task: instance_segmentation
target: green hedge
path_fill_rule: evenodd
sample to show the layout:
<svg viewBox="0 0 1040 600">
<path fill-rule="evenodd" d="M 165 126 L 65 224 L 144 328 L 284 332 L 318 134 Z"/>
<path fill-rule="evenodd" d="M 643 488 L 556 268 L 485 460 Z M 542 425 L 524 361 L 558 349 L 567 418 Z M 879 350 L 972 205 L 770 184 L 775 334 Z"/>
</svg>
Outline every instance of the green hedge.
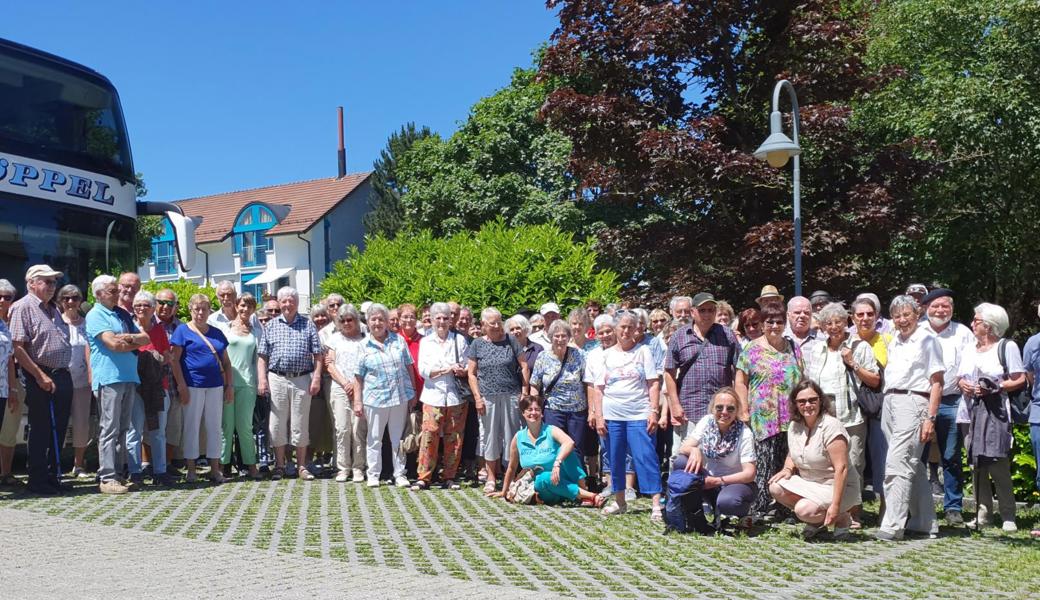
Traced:
<svg viewBox="0 0 1040 600">
<path fill-rule="evenodd" d="M 154 294 L 163 289 L 171 289 L 176 295 L 178 299 L 178 317 L 184 321 L 190 320 L 188 301 L 193 294 L 202 293 L 209 296 L 213 310 L 218 310 L 219 304 L 214 287 L 203 287 L 193 282 L 183 279 L 175 281 L 150 281 L 142 284 L 142 289 Z"/>
<path fill-rule="evenodd" d="M 608 302 L 617 300 L 620 287 L 616 274 L 596 268 L 596 255 L 591 240 L 577 241 L 552 224 L 509 228 L 499 219 L 486 224 L 477 232 L 464 231 L 445 238 L 434 237 L 430 231 L 403 232 L 391 241 L 380 236 L 366 239 L 366 251 L 351 247 L 347 258 L 336 263 L 321 285 L 323 294 L 337 292 L 353 303 L 371 300 L 393 306 L 408 302 L 420 305 L 440 301 L 454 300 L 477 309 L 494 305 L 507 316 L 523 308 L 535 308 L 547 301 L 554 301 L 565 307 L 578 306 L 591 299 Z"/>
</svg>

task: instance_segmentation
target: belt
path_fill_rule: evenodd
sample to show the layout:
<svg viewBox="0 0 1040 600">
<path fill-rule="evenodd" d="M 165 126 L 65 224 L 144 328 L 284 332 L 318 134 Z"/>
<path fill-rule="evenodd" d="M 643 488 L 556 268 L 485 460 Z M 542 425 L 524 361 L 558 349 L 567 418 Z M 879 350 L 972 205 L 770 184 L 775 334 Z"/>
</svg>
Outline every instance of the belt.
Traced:
<svg viewBox="0 0 1040 600">
<path fill-rule="evenodd" d="M 56 374 L 69 371 L 70 370 L 66 367 L 52 368 L 41 365 L 36 365 L 43 371 L 49 375 Z"/>
<path fill-rule="evenodd" d="M 285 378 L 294 378 L 305 375 L 311 374 L 313 371 L 313 369 L 304 371 L 296 372 L 288 372 L 284 371 L 272 370 L 269 372 L 276 374 Z"/>
<path fill-rule="evenodd" d="M 910 390 L 897 389 L 893 389 L 886 392 L 892 394 L 899 394 L 903 395 L 910 394 L 916 395 L 927 399 L 930 398 L 930 394 L 923 392 L 916 391 Z"/>
</svg>

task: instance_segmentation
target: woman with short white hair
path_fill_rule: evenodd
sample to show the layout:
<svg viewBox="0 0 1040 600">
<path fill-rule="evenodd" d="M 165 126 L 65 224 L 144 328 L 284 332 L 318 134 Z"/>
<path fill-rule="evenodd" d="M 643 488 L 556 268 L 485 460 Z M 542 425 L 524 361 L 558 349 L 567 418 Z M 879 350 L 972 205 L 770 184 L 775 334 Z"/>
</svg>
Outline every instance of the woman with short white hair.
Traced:
<svg viewBox="0 0 1040 600">
<path fill-rule="evenodd" d="M 483 492 L 490 494 L 496 491 L 500 460 L 522 423 L 518 405 L 522 390 L 528 385 L 528 368 L 523 355 L 523 349 L 517 340 L 505 332 L 501 312 L 493 307 L 487 307 L 481 313 L 481 321 L 484 335 L 473 340 L 467 351 L 467 366 L 469 385 L 474 397 L 474 407 L 480 419 L 480 454 L 485 459 L 486 481 Z"/>
<path fill-rule="evenodd" d="M 976 307 L 972 327 L 977 343 L 963 352 L 958 370 L 959 384 L 971 418 L 966 441 L 978 505 L 976 521 L 968 525 L 987 526 L 993 510 L 993 496 L 995 487 L 1004 531 L 1009 532 L 1018 531 L 1015 522 L 1015 502 L 1012 486 L 1009 457 L 1012 443 L 1012 425 L 1008 393 L 1016 391 L 1026 384 L 1025 370 L 1017 344 L 1012 340 L 1003 338 L 1010 324 L 1006 311 L 996 304 L 982 303 Z"/>
<path fill-rule="evenodd" d="M 337 471 L 336 482 L 346 482 L 349 478 L 356 483 L 364 482 L 365 477 L 367 426 L 366 420 L 355 417 L 353 410 L 355 370 L 364 345 L 365 336 L 361 331 L 361 316 L 352 304 L 344 304 L 339 308 L 336 320 L 339 330 L 329 336 L 327 344 L 327 363 L 332 383 L 330 394 L 331 411 L 333 416 Z"/>
<path fill-rule="evenodd" d="M 24 397 L 24 392 L 16 379 L 13 352 L 13 339 L 7 324 L 9 317 L 9 309 L 16 295 L 16 288 L 7 279 L 0 279 L 0 398 L 6 399 L 0 408 L 2 412 L 0 430 L 0 486 L 18 486 L 22 483 L 12 475 L 12 467 L 17 433 L 21 418 L 21 401 Z"/>
</svg>

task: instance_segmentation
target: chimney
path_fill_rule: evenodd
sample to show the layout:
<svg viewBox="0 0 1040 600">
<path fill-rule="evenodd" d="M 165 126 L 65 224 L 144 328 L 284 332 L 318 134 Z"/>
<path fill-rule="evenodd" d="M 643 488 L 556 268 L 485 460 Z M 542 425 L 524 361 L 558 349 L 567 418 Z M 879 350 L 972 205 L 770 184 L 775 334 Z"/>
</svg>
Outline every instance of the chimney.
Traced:
<svg viewBox="0 0 1040 600">
<path fill-rule="evenodd" d="M 342 179 L 346 174 L 346 157 L 344 141 L 344 125 L 343 108 L 341 105 L 338 109 L 339 141 L 338 152 L 338 178 Z"/>
</svg>

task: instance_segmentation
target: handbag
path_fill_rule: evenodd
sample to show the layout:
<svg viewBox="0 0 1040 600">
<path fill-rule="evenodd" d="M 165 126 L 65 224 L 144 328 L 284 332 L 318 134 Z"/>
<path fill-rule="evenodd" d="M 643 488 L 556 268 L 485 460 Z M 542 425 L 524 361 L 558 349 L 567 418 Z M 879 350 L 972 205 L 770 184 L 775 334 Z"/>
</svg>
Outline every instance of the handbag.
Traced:
<svg viewBox="0 0 1040 600">
<path fill-rule="evenodd" d="M 473 394 L 471 388 L 469 387 L 468 372 L 467 375 L 460 376 L 456 376 L 456 385 L 457 383 L 459 397 L 465 402 L 472 401 L 473 399 Z M 457 363 L 461 364 L 458 348 L 458 333 L 454 333 L 453 336 L 452 341 L 456 362 Z"/>
<path fill-rule="evenodd" d="M 188 324 L 188 328 L 199 336 L 212 353 L 218 365 L 222 376 L 225 374 L 223 362 L 212 344 L 205 335 L 203 335 L 199 329 L 193 323 L 189 322 Z"/>
<path fill-rule="evenodd" d="M 1013 391 L 1007 392 L 1010 408 L 1012 422 L 1018 424 L 1024 424 L 1029 422 L 1030 405 L 1032 400 L 1031 393 L 1031 386 L 1027 383 L 1017 390 Z M 1007 339 L 1001 339 L 998 345 L 998 357 L 1003 370 L 1004 380 L 1009 380 L 1009 374 L 1005 351 L 1006 353 Z"/>
<path fill-rule="evenodd" d="M 406 455 L 419 451 L 422 431 L 422 413 L 416 410 L 408 413 L 405 425 L 404 434 L 401 443 L 401 449 Z"/>
<path fill-rule="evenodd" d="M 881 414 L 884 399 L 883 386 L 884 369 L 879 367 L 879 385 L 875 388 L 871 388 L 861 381 L 859 386 L 855 388 L 857 402 L 865 418 L 879 418 Z M 852 349 L 854 353 L 858 344 L 863 343 L 863 340 L 858 340 L 852 343 Z M 846 366 L 847 371 L 851 372 L 851 368 Z"/>
<path fill-rule="evenodd" d="M 521 504 L 534 504 L 536 497 L 534 486 L 534 479 L 535 475 L 533 469 L 528 468 L 520 471 L 517 478 L 512 481 L 508 490 L 508 495 L 514 503 Z"/>
</svg>

